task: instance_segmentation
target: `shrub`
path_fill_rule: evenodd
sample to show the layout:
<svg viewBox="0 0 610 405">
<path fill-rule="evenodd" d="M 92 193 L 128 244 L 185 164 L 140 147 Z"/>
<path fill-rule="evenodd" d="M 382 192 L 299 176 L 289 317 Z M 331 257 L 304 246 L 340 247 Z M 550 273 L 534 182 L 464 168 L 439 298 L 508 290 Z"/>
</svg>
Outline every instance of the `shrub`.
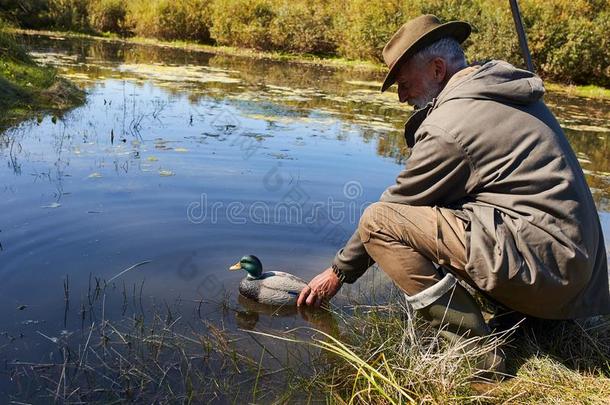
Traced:
<svg viewBox="0 0 610 405">
<path fill-rule="evenodd" d="M 606 84 L 610 83 L 607 33 L 610 25 L 608 18 L 610 11 L 610 3 L 597 0 L 559 0 L 549 7 L 534 0 L 529 0 L 523 3 L 532 55 L 542 75 L 555 80 L 574 82 L 582 84 L 589 83 Z"/>
<path fill-rule="evenodd" d="M 474 0 L 458 1 L 454 0 L 448 1 L 433 0 L 422 2 L 421 13 L 429 13 L 437 15 L 443 22 L 458 19 L 468 21 L 473 27 L 473 33 L 464 44 L 467 57 L 471 61 L 483 61 L 489 59 L 504 59 L 519 65 L 523 65 L 523 60 L 521 56 L 510 9 L 507 2 L 503 0 Z"/>
<path fill-rule="evenodd" d="M 91 28 L 97 31 L 106 32 L 122 33 L 125 31 L 126 5 L 124 0 L 92 0 L 89 9 L 89 23 Z"/>
<path fill-rule="evenodd" d="M 183 33 L 186 39 L 196 40 L 205 43 L 211 43 L 210 28 L 212 23 L 210 6 L 211 0 L 180 0 L 180 3 L 185 15 L 184 20 L 185 24 Z"/>
<path fill-rule="evenodd" d="M 269 29 L 270 40 L 276 50 L 301 53 L 309 53 L 328 54 L 336 50 L 330 34 L 332 27 L 332 16 L 329 9 L 323 1 L 308 1 L 304 0 L 294 1 L 281 0 L 276 3 L 275 10 L 275 15 Z"/>
<path fill-rule="evenodd" d="M 349 58 L 382 61 L 381 51 L 388 40 L 393 34 L 410 16 L 405 15 L 405 6 L 400 1 L 385 0 L 373 2 L 366 0 L 343 0 L 336 2 L 334 11 L 335 19 L 333 34 L 334 39 L 337 45 L 339 55 Z"/>
<path fill-rule="evenodd" d="M 212 20 L 211 35 L 219 44 L 224 45 L 252 48 L 264 50 L 268 50 L 272 48 L 272 42 L 268 32 L 275 15 L 273 4 L 268 0 L 224 0 L 222 1 L 214 1 L 211 6 L 212 12 Z"/>
<path fill-rule="evenodd" d="M 47 17 L 49 7 L 48 0 L 30 0 L 26 1 L 22 0 L 0 0 L 0 17 L 11 23 L 27 29 L 48 28 L 52 22 Z"/>
<path fill-rule="evenodd" d="M 209 1 L 205 0 L 135 0 L 129 2 L 127 21 L 130 28 L 136 35 L 167 40 L 185 39 L 206 42 L 210 42 L 209 28 L 211 24 L 209 6 Z"/>
<path fill-rule="evenodd" d="M 77 31 L 89 32 L 90 28 L 88 22 L 88 14 L 89 0 L 48 0 L 48 12 L 47 17 L 52 23 L 52 27 L 57 29 Z"/>
</svg>

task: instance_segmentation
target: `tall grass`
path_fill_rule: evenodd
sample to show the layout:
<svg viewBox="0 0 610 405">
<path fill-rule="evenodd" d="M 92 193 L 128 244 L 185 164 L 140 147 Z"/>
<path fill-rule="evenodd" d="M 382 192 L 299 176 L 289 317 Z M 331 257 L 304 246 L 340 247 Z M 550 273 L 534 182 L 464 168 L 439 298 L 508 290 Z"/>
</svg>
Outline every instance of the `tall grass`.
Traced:
<svg viewBox="0 0 610 405">
<path fill-rule="evenodd" d="M 473 381 L 489 381 L 490 371 L 477 368 L 481 358 L 491 351 L 498 350 L 505 343 L 508 333 L 486 338 L 467 339 L 462 342 L 449 344 L 443 341 L 439 334 L 424 323 L 411 317 L 404 318 L 404 306 L 395 303 L 388 306 L 381 306 L 373 309 L 369 307 L 366 315 L 349 316 L 348 333 L 356 333 L 361 336 L 342 336 L 338 338 L 318 330 L 311 340 L 305 341 L 277 334 L 259 333 L 264 336 L 316 348 L 329 355 L 330 363 L 319 375 L 318 383 L 332 401 L 340 403 L 385 404 L 418 403 L 424 401 L 436 403 L 452 403 L 480 399 L 479 394 L 472 387 Z M 385 329 L 391 325 L 392 329 Z"/>
</svg>

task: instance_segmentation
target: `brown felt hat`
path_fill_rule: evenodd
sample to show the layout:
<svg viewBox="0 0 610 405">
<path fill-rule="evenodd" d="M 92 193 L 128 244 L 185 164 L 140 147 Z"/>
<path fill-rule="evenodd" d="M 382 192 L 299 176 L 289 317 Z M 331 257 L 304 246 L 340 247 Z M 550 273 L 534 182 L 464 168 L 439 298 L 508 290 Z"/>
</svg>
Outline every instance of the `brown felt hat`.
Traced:
<svg viewBox="0 0 610 405">
<path fill-rule="evenodd" d="M 384 80 L 381 90 L 382 93 L 393 84 L 395 83 L 397 74 L 400 67 L 407 59 L 418 51 L 445 37 L 452 37 L 461 43 L 471 34 L 471 27 L 468 23 L 460 21 L 453 21 L 442 24 L 436 16 L 432 15 L 423 15 L 409 21 L 400 27 L 399 29 L 388 42 L 384 48 L 382 53 L 385 63 L 389 66 L 389 71 Z"/>
</svg>

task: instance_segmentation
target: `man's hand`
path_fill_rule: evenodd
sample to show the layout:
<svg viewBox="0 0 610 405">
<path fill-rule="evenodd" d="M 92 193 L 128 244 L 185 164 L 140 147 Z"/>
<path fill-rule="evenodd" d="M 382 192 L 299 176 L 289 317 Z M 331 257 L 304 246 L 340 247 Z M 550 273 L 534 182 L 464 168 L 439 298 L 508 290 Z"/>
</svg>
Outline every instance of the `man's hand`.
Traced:
<svg viewBox="0 0 610 405">
<path fill-rule="evenodd" d="M 332 268 L 327 268 L 327 269 L 312 279 L 307 286 L 303 288 L 297 300 L 297 306 L 300 306 L 304 304 L 309 306 L 320 307 L 323 301 L 327 301 L 333 297 L 339 290 L 342 284 L 337 275 L 333 272 Z"/>
</svg>

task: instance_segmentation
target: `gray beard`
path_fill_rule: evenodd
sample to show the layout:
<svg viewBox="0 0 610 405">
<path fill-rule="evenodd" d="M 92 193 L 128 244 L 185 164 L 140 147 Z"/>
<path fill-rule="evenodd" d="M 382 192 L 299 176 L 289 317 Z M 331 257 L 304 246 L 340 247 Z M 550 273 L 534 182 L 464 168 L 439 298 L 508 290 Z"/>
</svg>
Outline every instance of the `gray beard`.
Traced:
<svg viewBox="0 0 610 405">
<path fill-rule="evenodd" d="M 417 109 L 422 109 L 435 98 L 439 95 L 443 87 L 442 85 L 434 83 L 436 84 L 432 84 L 426 89 L 425 94 L 418 98 L 409 100 L 409 104 L 413 105 Z"/>
</svg>

